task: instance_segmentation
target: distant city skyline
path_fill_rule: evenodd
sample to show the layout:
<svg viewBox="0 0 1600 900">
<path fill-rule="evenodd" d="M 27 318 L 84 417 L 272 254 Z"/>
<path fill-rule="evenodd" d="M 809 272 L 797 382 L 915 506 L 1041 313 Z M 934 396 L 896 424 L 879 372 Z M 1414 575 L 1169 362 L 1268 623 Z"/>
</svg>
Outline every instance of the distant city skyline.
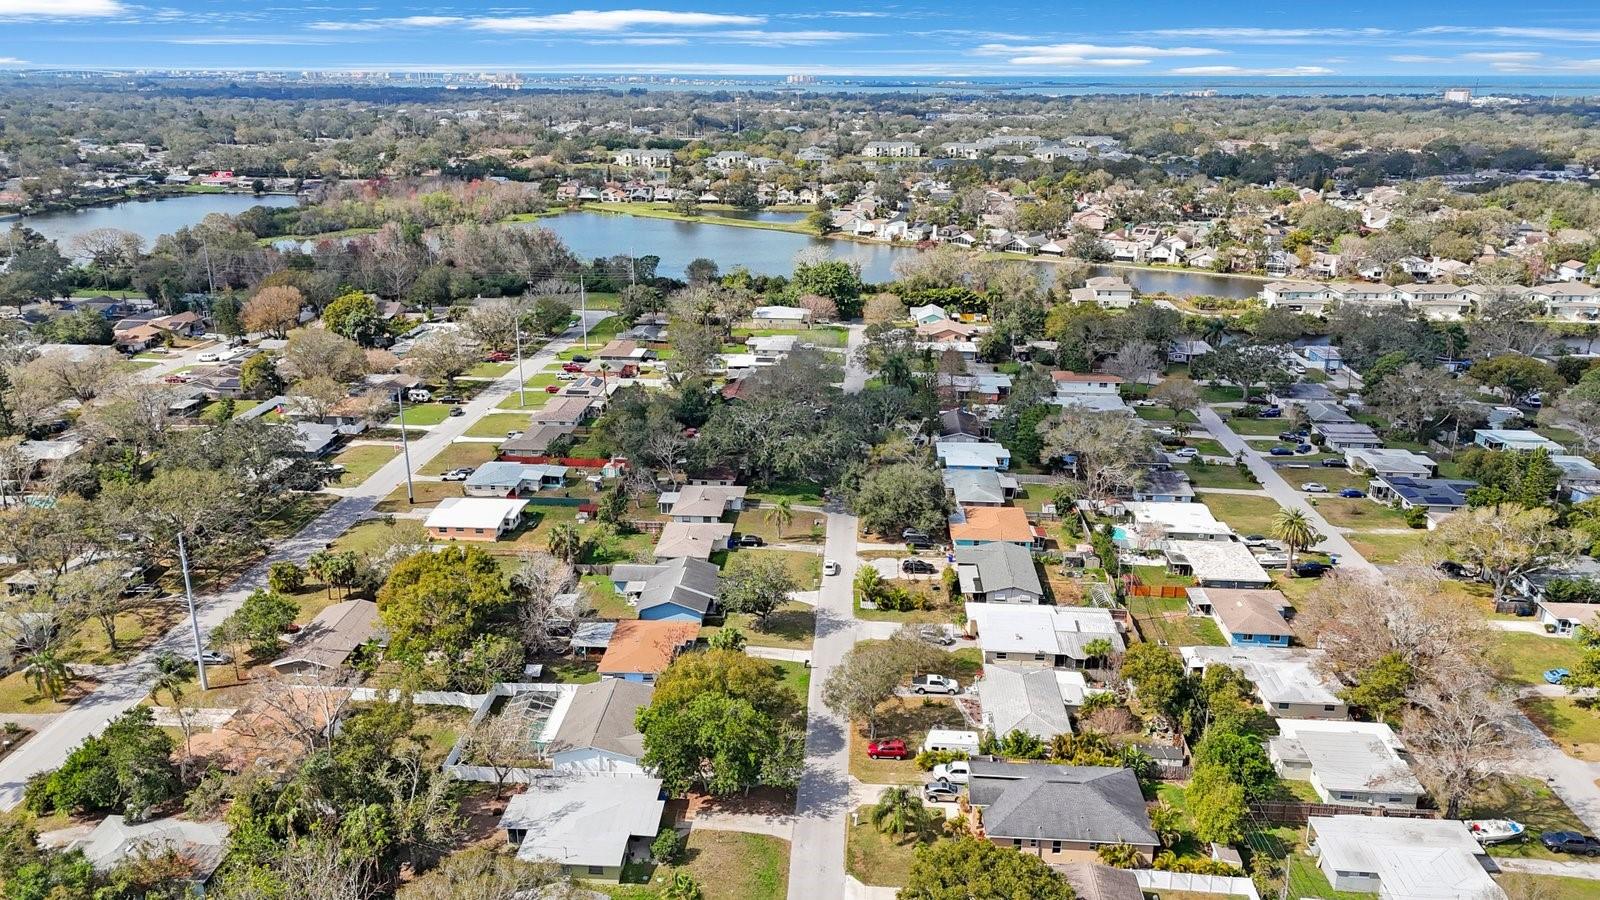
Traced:
<svg viewBox="0 0 1600 900">
<path fill-rule="evenodd" d="M 0 0 L 0 65 L 12 68 L 231 69 L 677 74 L 748 76 L 788 75 L 937 77 L 1162 76 L 1197 78 L 1306 78 L 1373 75 L 1457 76 L 1528 75 L 1600 76 L 1600 6 L 1570 2 L 1519 8 L 1511 16 L 1503 5 L 1476 0 L 1340 7 L 1337 26 L 1270 25 L 1304 19 L 1310 9 L 1265 9 L 1243 2 L 1196 4 L 1167 0 L 1117 7 L 1042 8 L 1031 4 L 926 2 L 820 8 L 767 2 L 700 2 L 602 8 L 551 5 L 511 7 L 479 2 L 427 7 L 324 0 L 300 5 L 254 5 L 230 0 L 178 0 L 161 6 L 122 0 Z"/>
</svg>

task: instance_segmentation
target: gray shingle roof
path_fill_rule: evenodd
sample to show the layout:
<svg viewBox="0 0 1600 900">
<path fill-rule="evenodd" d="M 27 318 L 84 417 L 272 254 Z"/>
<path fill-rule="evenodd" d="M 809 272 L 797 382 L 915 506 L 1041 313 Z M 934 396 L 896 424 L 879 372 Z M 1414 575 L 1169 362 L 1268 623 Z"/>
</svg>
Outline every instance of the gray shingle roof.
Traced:
<svg viewBox="0 0 1600 900">
<path fill-rule="evenodd" d="M 653 685 L 608 678 L 596 683 L 579 686 L 548 748 L 551 753 L 592 748 L 620 754 L 637 759 L 644 753 L 642 737 L 635 724 L 635 714 L 638 709 L 649 704 L 653 691 Z"/>
<path fill-rule="evenodd" d="M 962 591 L 969 593 L 983 593 L 1018 588 L 1042 597 L 1043 589 L 1030 551 L 1016 544 L 995 542 L 971 547 L 956 548 L 955 558 L 962 581 Z"/>
<path fill-rule="evenodd" d="M 680 558 L 657 565 L 621 565 L 614 567 L 610 576 L 613 582 L 643 585 L 638 593 L 637 608 L 641 611 L 666 603 L 675 603 L 703 614 L 708 612 L 720 592 L 719 569 L 715 565 L 703 560 Z"/>
<path fill-rule="evenodd" d="M 992 838 L 1012 838 L 1104 843 L 1128 843 L 1147 848 L 1160 844 L 1150 827 L 1144 801 L 1136 776 L 1127 768 L 1063 766 L 1033 763 L 1014 763 L 973 760 L 969 791 L 972 804 L 983 808 L 984 831 Z"/>
</svg>

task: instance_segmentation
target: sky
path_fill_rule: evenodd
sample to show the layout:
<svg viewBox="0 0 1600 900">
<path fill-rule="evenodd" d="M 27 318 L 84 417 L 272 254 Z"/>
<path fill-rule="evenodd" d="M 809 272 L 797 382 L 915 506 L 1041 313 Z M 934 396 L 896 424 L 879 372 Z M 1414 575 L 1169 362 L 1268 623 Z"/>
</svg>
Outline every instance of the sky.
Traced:
<svg viewBox="0 0 1600 900">
<path fill-rule="evenodd" d="M 1200 78 L 1395 75 L 1444 76 L 1547 75 L 1600 76 L 1600 3 L 1595 0 L 1533 0 L 1527 5 L 1475 0 L 1411 0 L 1261 7 L 1259 0 L 1154 0 L 1077 6 L 985 0 L 862 3 L 830 0 L 805 5 L 758 0 L 632 5 L 466 2 L 427 6 L 401 2 L 243 0 L 0 0 L 0 65 L 15 68 L 202 68 L 751 75 L 974 76 L 1191 76 Z"/>
</svg>

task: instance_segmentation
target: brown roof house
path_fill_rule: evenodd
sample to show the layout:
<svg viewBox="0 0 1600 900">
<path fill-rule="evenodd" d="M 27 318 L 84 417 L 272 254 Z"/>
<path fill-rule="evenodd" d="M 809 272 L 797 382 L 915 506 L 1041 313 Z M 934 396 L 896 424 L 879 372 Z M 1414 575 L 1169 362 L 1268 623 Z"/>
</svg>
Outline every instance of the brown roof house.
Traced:
<svg viewBox="0 0 1600 900">
<path fill-rule="evenodd" d="M 336 670 L 343 666 L 354 652 L 369 641 L 383 636 L 377 605 L 369 600 L 353 599 L 334 604 L 321 611 L 297 634 L 296 639 L 285 654 L 271 664 L 274 669 L 285 674 L 313 673 L 325 670 Z"/>
<path fill-rule="evenodd" d="M 666 620 L 624 620 L 618 622 L 605 652 L 598 663 L 598 672 L 603 677 L 653 684 L 659 674 L 682 652 L 692 647 L 699 637 L 700 623 L 696 621 Z"/>
<path fill-rule="evenodd" d="M 1236 589 L 1201 587 L 1187 588 L 1190 611 L 1213 618 L 1230 644 L 1287 647 L 1292 641 L 1295 632 L 1283 613 L 1290 608 L 1286 598 L 1280 591 L 1267 589 Z"/>
</svg>

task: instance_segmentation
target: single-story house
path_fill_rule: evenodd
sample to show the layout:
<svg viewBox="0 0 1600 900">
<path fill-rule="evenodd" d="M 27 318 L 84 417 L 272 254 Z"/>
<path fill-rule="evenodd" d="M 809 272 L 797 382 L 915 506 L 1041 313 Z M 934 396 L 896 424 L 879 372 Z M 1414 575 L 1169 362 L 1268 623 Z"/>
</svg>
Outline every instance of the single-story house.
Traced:
<svg viewBox="0 0 1600 900">
<path fill-rule="evenodd" d="M 1011 452 L 1001 444 L 992 442 L 954 441 L 935 441 L 935 451 L 940 464 L 947 469 L 987 470 L 1000 471 L 1010 469 Z"/>
<path fill-rule="evenodd" d="M 1019 486 L 1016 479 L 993 470 L 947 469 L 942 474 L 944 484 L 957 506 L 1003 506 L 1015 495 Z"/>
<path fill-rule="evenodd" d="M 1054 371 L 1051 375 L 1055 393 L 1058 398 L 1073 396 L 1118 397 L 1124 379 L 1118 376 L 1106 374 L 1083 374 L 1067 371 Z"/>
<path fill-rule="evenodd" d="M 711 554 L 729 548 L 734 526 L 730 523 L 714 522 L 673 522 L 664 523 L 654 550 L 654 557 L 658 562 L 678 558 L 708 560 Z"/>
<path fill-rule="evenodd" d="M 1475 429 L 1473 442 L 1478 446 L 1493 450 L 1524 450 L 1545 449 L 1554 454 L 1566 454 L 1566 447 L 1533 431 L 1524 429 Z"/>
<path fill-rule="evenodd" d="M 284 674 L 313 673 L 339 670 L 354 652 L 369 641 L 380 637 L 382 631 L 377 605 L 370 600 L 352 599 L 333 604 L 321 611 L 295 635 L 292 643 L 282 656 L 271 663 L 272 668 Z"/>
<path fill-rule="evenodd" d="M 327 455 L 342 434 L 338 426 L 309 422 L 299 421 L 290 426 L 295 429 L 297 445 L 305 457 L 316 459 Z"/>
<path fill-rule="evenodd" d="M 1025 510 L 1019 507 L 985 507 L 958 508 L 949 518 L 949 532 L 954 547 L 971 547 L 994 542 L 1007 542 L 1031 549 L 1042 546 L 1042 532 L 1030 523 Z"/>
<path fill-rule="evenodd" d="M 1312 433 L 1322 438 L 1324 444 L 1329 451 L 1339 453 L 1354 449 L 1364 449 L 1382 447 L 1382 440 L 1373 429 L 1362 423 L 1317 423 L 1312 428 Z"/>
<path fill-rule="evenodd" d="M 921 325 L 948 319 L 948 314 L 944 308 L 935 304 L 929 304 L 910 308 L 909 313 L 911 319 L 916 325 Z"/>
<path fill-rule="evenodd" d="M 463 497 L 443 499 L 427 516 L 424 525 L 432 539 L 493 542 L 520 526 L 527 501 L 519 499 Z"/>
<path fill-rule="evenodd" d="M 1279 719 L 1348 719 L 1348 706 L 1338 695 L 1339 685 L 1330 681 L 1318 668 L 1326 652 L 1319 650 L 1248 646 L 1210 647 L 1206 645 L 1179 648 L 1185 665 L 1193 674 L 1201 674 L 1209 665 L 1222 664 L 1238 669 L 1256 686 L 1259 697 L 1270 714 Z"/>
<path fill-rule="evenodd" d="M 1535 602 L 1541 624 L 1554 630 L 1554 634 L 1561 636 L 1571 636 L 1580 625 L 1594 629 L 1600 626 L 1600 604 L 1539 600 Z"/>
<path fill-rule="evenodd" d="M 1130 543 L 1147 544 L 1163 539 L 1191 541 L 1232 541 L 1234 533 L 1231 527 L 1215 518 L 1204 503 L 1127 501 L 1121 505 L 1132 517 L 1134 534 L 1128 536 Z"/>
<path fill-rule="evenodd" d="M 1283 612 L 1290 607 L 1286 597 L 1278 590 L 1240 590 L 1220 588 L 1192 587 L 1187 589 L 1188 603 L 1192 612 L 1209 616 L 1215 621 L 1230 644 L 1288 647 L 1294 636 L 1293 630 Z"/>
<path fill-rule="evenodd" d="M 617 622 L 597 669 L 600 676 L 638 682 L 653 683 L 662 671 L 681 653 L 693 647 L 699 636 L 700 624 L 695 621 L 656 620 L 623 620 Z"/>
<path fill-rule="evenodd" d="M 1193 503 L 1195 492 L 1188 475 L 1175 469 L 1153 467 L 1145 470 L 1139 484 L 1128 491 L 1129 499 L 1137 502 L 1160 503 Z"/>
<path fill-rule="evenodd" d="M 463 486 L 464 494 L 473 497 L 516 497 L 542 490 L 554 490 L 565 486 L 568 470 L 566 466 L 547 464 L 534 464 L 506 461 L 491 461 L 479 465 L 465 481 Z"/>
<path fill-rule="evenodd" d="M 613 339 L 597 351 L 595 351 L 594 359 L 616 366 L 638 363 L 653 358 L 654 352 L 649 348 L 631 340 Z"/>
<path fill-rule="evenodd" d="M 173 818 L 163 818 L 135 824 L 120 815 L 110 815 L 95 825 L 87 835 L 69 843 L 65 849 L 81 851 L 95 871 L 102 874 L 109 873 L 126 860 L 140 856 L 157 857 L 171 850 L 186 865 L 185 879 L 191 883 L 197 896 L 203 896 L 205 886 L 227 854 L 229 826 L 223 821 L 199 822 Z"/>
<path fill-rule="evenodd" d="M 1189 363 L 1200 356 L 1212 352 L 1213 348 L 1207 341 L 1200 339 L 1175 339 L 1169 342 L 1167 358 L 1170 362 L 1176 364 Z"/>
<path fill-rule="evenodd" d="M 1161 845 L 1152 830 L 1137 777 L 1126 768 L 1002 762 L 977 759 L 970 761 L 969 797 L 972 806 L 981 813 L 984 836 L 998 846 L 1011 847 L 1049 862 L 1088 861 L 1100 845 L 1130 844 L 1148 859 Z"/>
<path fill-rule="evenodd" d="M 698 623 L 715 609 L 720 590 L 719 568 L 706 560 L 680 557 L 656 564 L 620 564 L 613 567 L 609 577 L 617 592 L 637 608 L 640 618 L 646 620 L 690 621 Z"/>
<path fill-rule="evenodd" d="M 588 420 L 595 406 L 594 398 L 583 396 L 559 396 L 550 399 L 546 405 L 531 416 L 532 426 L 557 426 L 574 429 Z"/>
<path fill-rule="evenodd" d="M 1376 724 L 1387 731 L 1388 726 L 1378 723 L 1320 722 L 1321 728 L 1291 729 L 1269 740 L 1269 755 L 1281 776 L 1309 781 L 1322 801 L 1329 804 L 1415 810 L 1426 792 L 1397 749 L 1398 741 L 1390 730 L 1386 734 L 1367 727 Z"/>
<path fill-rule="evenodd" d="M 1335 402 L 1308 401 L 1301 405 L 1305 421 L 1314 425 L 1323 424 L 1353 424 L 1354 420 L 1341 405 Z"/>
<path fill-rule="evenodd" d="M 660 511 L 671 516 L 676 522 L 718 522 L 725 513 L 741 511 L 744 507 L 747 488 L 743 486 L 697 485 L 690 484 L 679 491 L 662 493 L 657 500 Z"/>
<path fill-rule="evenodd" d="M 1416 479 L 1428 479 L 1437 475 L 1437 463 L 1428 456 L 1404 449 L 1394 448 L 1358 448 L 1345 451 L 1346 464 L 1351 471 L 1359 473 L 1366 472 L 1378 476 L 1398 476 Z"/>
<path fill-rule="evenodd" d="M 1462 820 L 1343 815 L 1330 817 L 1311 816 L 1307 826 L 1316 859 L 1334 891 L 1376 894 L 1386 900 L 1451 900 L 1455 898 L 1503 898 L 1507 895 L 1486 872 L 1487 854 Z"/>
<path fill-rule="evenodd" d="M 996 542 L 973 546 L 959 546 L 953 551 L 962 594 L 969 599 L 977 602 L 1038 604 L 1042 601 L 1044 592 L 1030 550 L 1013 543 Z"/>
<path fill-rule="evenodd" d="M 640 775 L 560 773 L 530 782 L 527 792 L 512 796 L 500 821 L 509 843 L 517 848 L 517 858 L 531 862 L 553 861 L 569 876 L 619 882 L 625 862 L 648 855 L 648 846 L 658 834 L 665 805 L 661 780 Z"/>
<path fill-rule="evenodd" d="M 780 306 L 760 306 L 751 311 L 751 321 L 770 327 L 795 327 L 809 324 L 811 317 L 810 311 L 800 307 Z"/>
<path fill-rule="evenodd" d="M 635 774 L 645 773 L 639 762 L 644 752 L 642 735 L 635 724 L 637 710 L 649 704 L 653 691 L 652 685 L 612 678 L 575 687 L 565 702 L 558 703 L 553 735 L 544 749 L 555 771 L 603 772 Z"/>
<path fill-rule="evenodd" d="M 553 442 L 562 436 L 572 434 L 575 426 L 548 424 L 533 426 L 500 444 L 497 455 L 502 461 L 527 461 L 534 457 L 543 457 Z"/>
<path fill-rule="evenodd" d="M 1477 486 L 1477 482 L 1462 479 L 1426 478 L 1419 479 L 1402 476 L 1380 476 L 1369 484 L 1369 497 L 1374 501 L 1386 504 L 1396 502 L 1403 508 L 1445 512 L 1460 509 L 1467 505 L 1467 492 Z"/>
<path fill-rule="evenodd" d="M 1271 577 L 1244 544 L 1226 540 L 1188 540 L 1166 539 L 1160 545 L 1172 571 L 1193 576 L 1201 587 L 1232 588 L 1263 588 L 1271 584 Z"/>
<path fill-rule="evenodd" d="M 1082 672 L 994 665 L 985 667 L 983 677 L 977 686 L 984 728 L 996 736 L 1004 736 L 1014 731 L 1023 731 L 1047 742 L 1057 735 L 1073 733 L 1069 706 L 1082 705 L 1084 680 Z M 1066 701 L 1069 693 L 1074 695 L 1075 703 Z"/>
<path fill-rule="evenodd" d="M 1269 393 L 1268 397 L 1274 404 L 1282 406 L 1311 403 L 1336 404 L 1337 397 L 1322 383 L 1301 381 L 1293 383 Z"/>
<path fill-rule="evenodd" d="M 990 430 L 976 414 L 964 409 L 947 409 L 940 412 L 940 442 L 958 443 L 963 442 L 981 442 L 986 440 Z"/>
<path fill-rule="evenodd" d="M 1109 642 L 1114 652 L 1121 652 L 1126 647 L 1120 628 L 1110 610 L 1096 607 L 1073 607 L 1027 604 L 969 603 L 965 604 L 968 635 L 975 633 L 985 664 L 1002 663 L 1018 666 L 1069 669 L 1081 668 L 1092 658 L 1085 648 L 1090 642 L 1102 639 Z"/>
<path fill-rule="evenodd" d="M 1550 460 L 1561 472 L 1558 484 L 1558 495 L 1567 502 L 1578 503 L 1600 496 L 1600 467 L 1586 457 L 1575 455 L 1553 455 Z"/>
</svg>

